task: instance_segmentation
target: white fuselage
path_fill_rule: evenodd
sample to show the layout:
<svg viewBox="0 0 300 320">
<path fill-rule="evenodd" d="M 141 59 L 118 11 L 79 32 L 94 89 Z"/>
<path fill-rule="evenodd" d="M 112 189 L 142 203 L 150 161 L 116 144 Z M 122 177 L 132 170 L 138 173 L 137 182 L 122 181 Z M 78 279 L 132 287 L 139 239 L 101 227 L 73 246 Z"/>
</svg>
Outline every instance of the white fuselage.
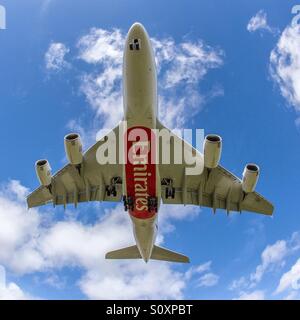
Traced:
<svg viewBox="0 0 300 320">
<path fill-rule="evenodd" d="M 123 67 L 123 90 L 124 112 L 128 130 L 131 128 L 146 128 L 151 130 L 156 128 L 157 110 L 157 83 L 155 59 L 149 37 L 143 26 L 138 23 L 133 24 L 128 33 L 125 44 Z M 146 200 L 142 198 L 143 194 L 137 192 L 134 188 L 133 176 L 137 173 L 141 175 L 147 175 L 148 179 L 137 185 L 140 189 L 145 188 L 145 194 L 157 197 L 158 207 L 160 202 L 160 184 L 159 173 L 157 165 L 140 167 L 132 167 L 125 163 L 125 195 L 133 197 L 136 201 L 134 209 L 128 211 L 132 220 L 135 239 L 141 255 L 146 262 L 150 259 L 157 232 L 157 212 L 148 213 L 142 205 Z"/>
</svg>

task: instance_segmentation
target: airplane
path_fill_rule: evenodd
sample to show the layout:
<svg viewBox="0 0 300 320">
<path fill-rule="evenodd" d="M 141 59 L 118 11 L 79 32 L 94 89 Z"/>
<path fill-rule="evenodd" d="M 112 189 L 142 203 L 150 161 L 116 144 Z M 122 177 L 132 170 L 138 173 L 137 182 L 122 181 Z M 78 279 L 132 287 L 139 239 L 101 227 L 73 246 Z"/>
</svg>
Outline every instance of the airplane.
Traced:
<svg viewBox="0 0 300 320">
<path fill-rule="evenodd" d="M 127 145 L 124 153 L 127 160 L 132 149 L 138 143 L 138 139 L 127 139 L 135 129 L 142 129 L 146 134 L 145 140 L 148 145 L 148 154 L 136 150 L 136 155 L 143 155 L 146 162 L 133 161 L 120 161 L 122 150 L 120 146 L 122 139 L 112 140 L 119 162 L 113 163 L 101 163 L 98 152 L 111 135 L 118 137 L 122 128 L 119 125 L 85 152 L 82 151 L 82 142 L 79 134 L 75 133 L 68 134 L 64 140 L 66 154 L 69 161 L 67 165 L 52 176 L 50 165 L 46 159 L 37 161 L 35 165 L 37 175 L 41 185 L 27 197 L 27 203 L 30 208 L 52 203 L 54 207 L 71 203 L 77 208 L 78 203 L 93 201 L 102 201 L 123 202 L 125 211 L 129 213 L 132 223 L 136 244 L 106 253 L 105 259 L 142 259 L 147 263 L 150 259 L 186 263 L 191 262 L 187 256 L 156 245 L 155 242 L 158 229 L 158 215 L 160 204 L 194 205 L 212 208 L 214 213 L 219 209 L 225 209 L 228 215 L 231 211 L 241 212 L 246 211 L 272 216 L 274 208 L 272 204 L 255 191 L 261 168 L 251 162 L 245 166 L 242 181 L 219 164 L 221 155 L 222 139 L 219 135 L 211 134 L 205 136 L 202 153 L 175 134 L 168 145 L 172 153 L 178 143 L 183 145 L 183 149 L 190 150 L 200 165 L 200 170 L 198 174 L 187 175 L 187 168 L 191 168 L 191 164 L 185 159 L 180 164 L 172 155 L 168 164 L 161 160 L 163 151 L 160 143 L 157 148 L 152 137 L 152 130 L 164 130 L 172 136 L 172 132 L 158 120 L 157 82 L 155 58 L 149 37 L 142 23 L 134 23 L 129 30 L 125 42 L 123 65 L 123 98 L 126 139 Z M 149 158 L 149 150 L 157 150 L 159 161 L 152 163 Z"/>
</svg>

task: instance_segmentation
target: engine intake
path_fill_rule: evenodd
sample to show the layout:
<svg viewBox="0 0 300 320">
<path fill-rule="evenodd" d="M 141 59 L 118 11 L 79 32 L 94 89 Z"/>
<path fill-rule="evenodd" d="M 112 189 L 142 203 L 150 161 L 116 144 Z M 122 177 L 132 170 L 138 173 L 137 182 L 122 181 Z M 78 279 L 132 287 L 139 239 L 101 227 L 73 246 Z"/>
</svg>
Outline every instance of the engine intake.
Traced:
<svg viewBox="0 0 300 320">
<path fill-rule="evenodd" d="M 222 147 L 222 139 L 220 136 L 211 134 L 212 135 L 208 135 L 205 137 L 204 146 L 204 165 L 205 167 L 210 169 L 215 168 L 218 166 L 220 160 Z"/>
<path fill-rule="evenodd" d="M 243 173 L 242 188 L 245 193 L 250 193 L 254 191 L 258 180 L 260 171 L 259 167 L 255 164 L 250 163 L 245 166 Z"/>
<path fill-rule="evenodd" d="M 49 186 L 51 183 L 52 176 L 51 172 L 51 168 L 48 161 L 44 159 L 40 160 L 38 160 L 35 165 L 36 171 L 36 173 L 41 185 L 45 186 Z"/>
<path fill-rule="evenodd" d="M 72 165 L 77 165 L 81 164 L 83 160 L 82 149 L 82 145 L 80 135 L 76 133 L 72 133 L 65 136 L 64 141 L 66 154 L 69 161 Z"/>
</svg>

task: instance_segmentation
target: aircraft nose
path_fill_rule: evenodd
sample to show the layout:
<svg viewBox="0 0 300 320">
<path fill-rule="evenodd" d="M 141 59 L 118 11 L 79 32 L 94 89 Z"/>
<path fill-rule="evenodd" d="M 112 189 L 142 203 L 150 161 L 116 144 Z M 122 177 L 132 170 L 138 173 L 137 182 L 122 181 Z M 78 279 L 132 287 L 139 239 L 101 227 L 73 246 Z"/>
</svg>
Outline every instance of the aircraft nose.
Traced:
<svg viewBox="0 0 300 320">
<path fill-rule="evenodd" d="M 138 22 L 136 22 L 131 26 L 130 31 L 130 33 L 143 33 L 145 30 L 142 24 Z"/>
<path fill-rule="evenodd" d="M 129 34 L 130 38 L 145 38 L 146 34 L 146 31 L 144 27 L 141 23 L 137 22 L 130 27 Z"/>
</svg>

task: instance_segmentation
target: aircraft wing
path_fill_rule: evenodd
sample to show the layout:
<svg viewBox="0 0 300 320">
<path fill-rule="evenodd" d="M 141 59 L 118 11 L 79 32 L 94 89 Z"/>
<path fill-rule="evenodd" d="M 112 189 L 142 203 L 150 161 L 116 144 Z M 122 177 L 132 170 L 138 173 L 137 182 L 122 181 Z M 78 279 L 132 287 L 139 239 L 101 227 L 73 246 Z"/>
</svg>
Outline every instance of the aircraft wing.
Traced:
<svg viewBox="0 0 300 320">
<path fill-rule="evenodd" d="M 171 204 L 198 205 L 212 208 L 214 212 L 218 209 L 225 209 L 228 213 L 231 211 L 248 211 L 268 215 L 272 215 L 273 211 L 273 205 L 262 196 L 256 192 L 245 194 L 242 190 L 242 181 L 237 177 L 219 165 L 218 167 L 209 170 L 204 167 L 201 174 L 193 175 L 185 175 L 186 164 L 176 164 L 171 162 L 169 165 L 160 163 L 159 166 L 160 177 L 162 186 L 162 201 L 166 204 Z M 166 181 L 172 180 L 175 192 L 174 197 L 166 197 Z M 171 152 L 175 140 L 171 140 Z M 158 126 L 161 129 L 166 127 L 159 123 Z M 196 149 L 194 153 L 203 158 Z M 178 136 L 176 139 L 180 139 Z M 183 144 L 187 143 L 183 141 Z"/>
<path fill-rule="evenodd" d="M 76 206 L 79 202 L 96 201 L 120 201 L 122 194 L 122 184 L 123 168 L 121 164 L 100 164 L 97 162 L 96 155 L 98 148 L 106 141 L 103 139 L 94 144 L 84 155 L 81 167 L 79 168 L 71 164 L 68 164 L 54 175 L 51 182 L 51 188 L 41 186 L 31 193 L 27 198 L 27 203 L 29 208 L 35 207 L 51 203 L 55 206 L 58 205 L 65 205 L 72 203 Z M 112 179 L 114 179 L 116 190 L 116 196 L 106 194 L 106 186 L 111 185 Z M 117 127 L 110 132 L 118 136 L 119 127 Z M 117 160 L 119 148 L 117 142 L 116 154 Z"/>
</svg>

